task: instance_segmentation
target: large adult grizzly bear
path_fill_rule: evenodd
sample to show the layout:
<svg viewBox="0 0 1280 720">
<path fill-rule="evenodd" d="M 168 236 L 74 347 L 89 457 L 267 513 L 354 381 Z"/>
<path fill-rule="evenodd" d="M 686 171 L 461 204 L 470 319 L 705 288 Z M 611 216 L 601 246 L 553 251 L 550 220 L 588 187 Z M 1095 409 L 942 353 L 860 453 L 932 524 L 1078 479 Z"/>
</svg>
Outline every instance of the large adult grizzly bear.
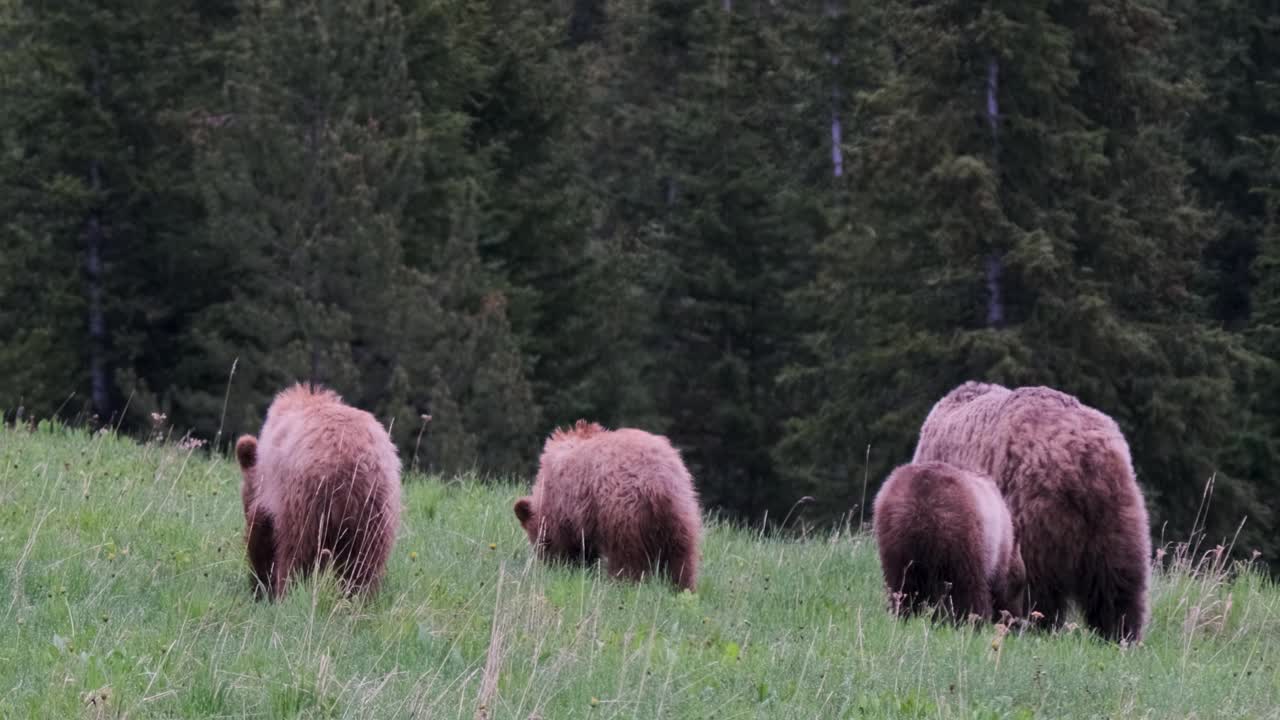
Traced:
<svg viewBox="0 0 1280 720">
<path fill-rule="evenodd" d="M 942 461 L 994 478 L 1013 517 L 1015 535 L 1025 563 L 1028 595 L 1027 611 L 1041 612 L 1046 623 L 1061 624 L 1068 603 L 1075 602 L 1082 610 L 1087 624 L 1108 639 L 1140 641 L 1147 620 L 1151 546 L 1148 514 L 1134 475 L 1128 445 L 1114 420 L 1061 392 L 1045 387 L 1006 388 L 998 385 L 968 382 L 951 391 L 934 406 L 922 427 L 914 462 Z"/>
<path fill-rule="evenodd" d="M 532 495 L 517 500 L 513 510 L 540 557 L 587 564 L 603 555 L 609 574 L 636 580 L 657 567 L 678 587 L 694 590 L 700 561 L 701 519 L 699 504 L 690 476 L 677 451 L 666 438 L 635 429 L 606 430 L 600 425 L 579 420 L 571 431 L 556 430 L 545 443 Z"/>
<path fill-rule="evenodd" d="M 246 541 L 256 592 L 264 589 L 273 600 L 284 596 L 289 580 L 332 565 L 345 593 L 370 592 L 377 588 L 396 538 L 400 509 L 400 459 L 385 429 L 369 413 L 347 406 L 334 391 L 296 384 L 278 394 L 269 408 L 259 439 L 246 434 L 237 441 L 236 454 L 243 473 L 242 496 L 246 519 Z"/>
<path fill-rule="evenodd" d="M 1014 539 L 1011 517 L 998 488 L 990 478 L 938 462 L 902 465 L 891 473 L 874 500 L 873 525 L 890 605 L 896 614 L 906 617 L 920 611 L 927 605 L 959 622 L 972 615 L 995 621 L 1003 610 L 1014 616 L 1022 615 L 1023 563 Z"/>
</svg>

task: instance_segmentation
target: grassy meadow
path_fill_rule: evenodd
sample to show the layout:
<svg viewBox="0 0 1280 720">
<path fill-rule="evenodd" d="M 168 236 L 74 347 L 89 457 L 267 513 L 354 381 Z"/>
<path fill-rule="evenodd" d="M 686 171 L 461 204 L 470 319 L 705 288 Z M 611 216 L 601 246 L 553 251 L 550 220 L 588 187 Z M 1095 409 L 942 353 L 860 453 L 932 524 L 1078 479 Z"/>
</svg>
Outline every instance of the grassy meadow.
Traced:
<svg viewBox="0 0 1280 720">
<path fill-rule="evenodd" d="M 1001 634 L 993 626 L 957 628 L 891 620 L 884 609 L 874 545 L 866 535 L 832 530 L 805 540 L 782 540 L 712 521 L 704 548 L 703 575 L 697 594 L 675 593 L 658 581 L 634 585 L 609 580 L 596 569 L 549 567 L 535 562 L 510 509 L 522 486 L 407 475 L 403 526 L 382 593 L 367 602 L 341 600 L 328 578 L 302 583 L 277 605 L 252 600 L 243 551 L 238 471 L 233 462 L 168 440 L 145 443 L 45 424 L 36 430 L 0 428 L 0 718 L 612 718 L 1280 718 L 1280 588 L 1247 569 L 1228 567 L 1213 554 L 1184 554 L 1156 577 L 1152 623 L 1144 645 L 1121 649 L 1071 627 L 1059 634 Z"/>
</svg>

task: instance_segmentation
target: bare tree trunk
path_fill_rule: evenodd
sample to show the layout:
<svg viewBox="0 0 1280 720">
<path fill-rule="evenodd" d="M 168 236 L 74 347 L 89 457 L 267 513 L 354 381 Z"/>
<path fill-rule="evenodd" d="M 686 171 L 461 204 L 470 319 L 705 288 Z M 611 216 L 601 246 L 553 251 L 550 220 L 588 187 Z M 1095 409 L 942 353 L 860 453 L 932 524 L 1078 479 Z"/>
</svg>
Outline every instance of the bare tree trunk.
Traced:
<svg viewBox="0 0 1280 720">
<path fill-rule="evenodd" d="M 833 176 L 837 178 L 842 177 L 843 173 L 842 138 L 842 127 L 838 112 L 839 88 L 833 86 L 830 128 L 831 136 L 831 156 Z"/>
<path fill-rule="evenodd" d="M 315 180 L 307 197 L 308 204 L 300 211 L 305 214 L 302 226 L 307 230 L 297 237 L 298 249 L 303 265 L 301 273 L 303 278 L 302 285 L 306 304 L 302 310 L 306 315 L 304 322 L 309 343 L 309 383 L 313 388 L 322 382 L 321 371 L 322 342 L 329 346 L 333 339 L 325 337 L 320 327 L 322 321 L 314 309 L 324 305 L 321 287 L 321 267 L 317 259 L 318 251 L 313 245 L 324 232 L 321 227 L 325 222 L 325 208 L 327 204 L 325 181 L 322 166 L 323 144 L 327 125 L 327 105 L 321 106 L 322 101 L 313 99 L 311 103 L 313 113 L 307 126 L 305 142 L 308 168 Z"/>
<path fill-rule="evenodd" d="M 606 20 L 605 0 L 575 0 L 570 16 L 568 33 L 571 45 L 576 46 L 589 42 L 599 40 L 603 32 L 603 26 Z"/>
<path fill-rule="evenodd" d="M 833 51 L 829 54 L 828 59 L 833 71 L 833 76 L 831 94 L 831 112 L 830 123 L 831 145 L 831 156 L 833 177 L 839 178 L 843 176 L 842 126 L 839 115 L 839 106 L 841 95 L 841 90 L 838 80 L 834 77 L 835 71 L 841 61 L 839 54 Z M 827 17 L 833 19 L 837 17 L 839 13 L 836 3 L 830 0 L 825 3 L 825 13 Z"/>
<path fill-rule="evenodd" d="M 104 275 L 103 252 L 104 239 L 99 212 L 96 208 L 91 212 L 86 224 L 86 235 L 87 255 L 86 259 L 87 289 L 89 303 L 88 314 L 91 396 L 93 411 L 104 421 L 110 420 L 109 382 L 106 359 L 107 349 L 107 332 L 103 296 Z M 90 185 L 95 195 L 101 188 L 100 168 L 97 161 L 92 161 L 90 168 Z"/>
<path fill-rule="evenodd" d="M 989 327 L 1001 327 L 1004 322 L 1004 307 L 1002 291 L 1003 258 L 998 251 L 992 250 L 986 260 L 985 274 L 988 293 L 988 301 L 986 323 Z M 997 182 L 999 182 L 1000 128 L 998 93 L 999 64 L 997 58 L 991 57 L 988 63 L 986 89 L 986 115 L 992 136 L 993 172 L 997 173 Z"/>
<path fill-rule="evenodd" d="M 92 407 L 95 414 L 104 422 L 111 421 L 111 411 L 107 354 L 108 338 L 104 306 L 105 265 L 103 260 L 105 240 L 99 204 L 103 186 L 100 162 L 95 159 L 90 161 L 88 175 L 94 206 L 90 211 L 85 226 L 86 260 L 86 273 L 88 304 L 89 363 Z M 89 91 L 94 103 L 101 106 L 103 69 L 96 51 L 91 56 Z"/>
</svg>

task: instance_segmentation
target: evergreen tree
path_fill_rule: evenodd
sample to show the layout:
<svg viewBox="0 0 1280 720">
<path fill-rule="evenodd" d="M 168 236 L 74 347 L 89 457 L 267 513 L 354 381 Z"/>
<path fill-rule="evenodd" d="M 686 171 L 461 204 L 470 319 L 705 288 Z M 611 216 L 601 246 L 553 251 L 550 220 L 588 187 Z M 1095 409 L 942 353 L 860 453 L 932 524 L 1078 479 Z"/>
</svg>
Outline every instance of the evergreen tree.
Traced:
<svg viewBox="0 0 1280 720">
<path fill-rule="evenodd" d="M 7 379 L 1 405 L 25 404 L 40 415 L 82 406 L 107 422 L 128 407 L 137 415 L 156 406 L 146 386 L 167 384 L 175 350 L 173 338 L 184 319 L 217 285 L 201 272 L 202 247 L 189 245 L 189 228 L 201 211 L 192 185 L 191 152 L 183 111 L 186 100 L 202 91 L 217 74 L 217 60 L 207 52 L 211 30 L 230 13 L 224 3 L 17 3 L 4 9 L 0 137 L 5 152 L 0 156 L 0 217 L 0 335 L 7 339 L 0 354 L 0 371 Z"/>
<path fill-rule="evenodd" d="M 797 498 L 777 484 L 770 451 L 783 413 L 775 383 L 794 330 L 781 296 L 804 271 L 807 238 L 812 232 L 805 183 L 814 180 L 813 167 L 827 168 L 821 141 L 826 124 L 815 124 L 806 102 L 828 102 L 787 42 L 787 10 L 762 4 L 744 5 L 674 1 L 653 3 L 610 3 L 601 42 L 582 45 L 581 56 L 602 58 L 587 93 L 590 111 L 582 173 L 595 189 L 589 200 L 595 218 L 588 273 L 613 289 L 610 297 L 591 296 L 595 312 L 582 319 L 597 330 L 597 351 L 582 359 L 582 387 L 615 415 L 645 418 L 652 429 L 666 430 L 684 450 L 705 502 L 757 518 L 767 509 L 782 512 Z"/>
<path fill-rule="evenodd" d="M 803 494 L 817 497 L 806 518 L 857 510 L 892 466 L 907 459 L 929 404 L 964 379 L 1056 386 L 1115 416 L 1125 430 L 1156 518 L 1175 539 L 1190 529 L 1207 478 L 1218 477 L 1205 532 L 1216 540 L 1249 515 L 1240 544 L 1273 553 L 1280 439 L 1280 288 L 1277 284 L 1280 106 L 1274 3 L 1012 2 L 765 2 L 761 0 L 355 0 L 222 0 L 194 3 L 0 2 L 0 409 L 36 414 L 85 412 L 137 426 L 156 410 L 205 437 L 254 429 L 273 392 L 298 379 L 326 382 L 388 423 L 410 466 L 527 474 L 546 431 L 580 418 L 665 432 L 683 449 L 707 504 L 745 518 L 782 517 Z"/>
<path fill-rule="evenodd" d="M 788 407 L 776 384 L 798 335 L 785 295 L 808 275 L 812 242 L 822 222 L 810 193 L 830 183 L 829 151 L 825 144 L 829 93 L 809 65 L 792 57 L 797 48 L 810 53 L 817 42 L 804 22 L 791 22 L 784 9 L 758 4 L 701 5 L 694 11 L 686 60 L 689 70 L 681 80 L 669 122 L 673 199 L 666 221 L 677 264 L 662 318 L 674 349 L 668 395 L 673 434 L 693 446 L 688 453 L 708 502 L 732 507 L 754 521 L 768 511 L 779 520 L 802 493 L 779 483 L 771 452 Z"/>
<path fill-rule="evenodd" d="M 583 179 L 578 175 L 580 147 L 574 134 L 585 118 L 578 97 L 587 82 L 573 72 L 565 39 L 565 8 L 550 4 L 541 8 L 520 3 L 492 2 L 483 45 L 489 74 L 473 96 L 471 144 L 491 167 L 486 192 L 489 229 L 480 255 L 508 286 L 510 317 L 525 356 L 531 359 L 532 378 L 545 414 L 542 425 L 548 428 L 588 416 L 609 423 L 622 408 L 611 402 L 599 403 L 581 395 L 582 382 L 599 375 L 581 360 L 609 342 L 587 324 L 596 304 L 608 300 L 589 287 L 597 252 L 588 247 L 589 207 Z"/>
<path fill-rule="evenodd" d="M 572 186 L 568 192 L 551 190 L 577 227 L 555 235 L 563 240 L 549 250 L 528 243 L 517 246 L 551 257 L 527 265 L 533 272 L 517 271 L 542 293 L 535 341 L 529 347 L 537 355 L 539 386 L 549 426 L 588 417 L 613 426 L 634 426 L 661 433 L 668 429 L 665 395 L 671 346 L 659 317 L 676 263 L 662 219 L 668 208 L 663 184 L 670 170 L 659 158 L 665 132 L 661 120 L 672 79 L 680 70 L 670 56 L 670 46 L 681 33 L 681 3 L 614 2 L 595 16 L 591 37 L 577 38 L 569 27 L 573 66 L 583 69 L 575 85 L 578 100 L 561 121 L 564 130 L 554 151 L 562 157 L 551 167 Z M 573 18 L 586 9 L 576 3 Z"/>
<path fill-rule="evenodd" d="M 1123 3 L 1092 2 L 1087 8 L 1040 2 L 977 5 L 943 1 L 891 5 L 890 41 L 898 67 L 872 105 L 874 116 L 861 160 L 866 174 L 849 199 L 859 223 L 829 238 L 823 253 L 831 260 L 809 294 L 824 330 L 815 339 L 818 372 L 798 373 L 825 391 L 813 414 L 826 422 L 798 422 L 792 441 L 839 468 L 848 464 L 847 446 L 873 448 L 872 478 L 909 457 L 916 430 L 932 402 L 950 387 L 969 379 L 1058 387 L 1115 416 L 1129 436 L 1140 476 L 1164 518 L 1189 531 L 1200 489 L 1216 465 L 1231 423 L 1235 347 L 1210 325 L 1193 283 L 1205 236 L 1204 216 L 1185 188 L 1185 163 L 1178 153 L 1176 118 L 1191 96 L 1166 76 L 1170 22 L 1154 8 Z M 852 426 L 854 443 L 837 441 Z"/>
<path fill-rule="evenodd" d="M 1189 58 L 1203 84 L 1203 95 L 1186 127 L 1193 185 L 1214 212 L 1211 240 L 1205 250 L 1208 295 L 1216 318 L 1224 328 L 1238 333 L 1250 352 L 1251 372 L 1235 393 L 1243 415 L 1233 427 L 1224 457 L 1226 498 L 1217 499 L 1224 524 L 1237 523 L 1242 515 L 1249 515 L 1240 543 L 1266 549 L 1271 557 L 1280 546 L 1274 541 L 1275 515 L 1265 498 L 1280 490 L 1280 476 L 1274 470 L 1280 457 L 1277 370 L 1280 348 L 1274 341 L 1276 287 L 1273 279 L 1276 254 L 1274 249 L 1276 194 L 1280 184 L 1275 141 L 1280 134 L 1280 49 L 1274 41 L 1280 18 L 1274 2 L 1211 4 L 1180 2 L 1173 4 L 1179 20 L 1180 58 Z"/>
<path fill-rule="evenodd" d="M 211 135 L 202 166 L 213 238 L 231 239 L 233 296 L 205 312 L 193 335 L 188 390 L 182 397 L 184 416 L 207 431 L 222 426 L 220 381 L 239 357 L 238 376 L 229 388 L 228 431 L 254 427 L 273 392 L 294 381 L 320 382 L 336 388 L 352 403 L 380 414 L 403 448 L 417 433 L 420 413 L 434 415 L 428 466 L 452 470 L 480 463 L 486 455 L 507 456 L 488 448 L 488 439 L 505 450 L 511 437 L 490 427 L 517 425 L 533 411 L 530 403 L 510 409 L 508 422 L 485 424 L 457 409 L 504 391 L 517 400 L 528 400 L 521 373 L 510 372 L 511 352 L 501 344 L 508 333 L 498 310 L 483 306 L 475 286 L 475 203 L 459 178 L 438 260 L 447 277 L 405 263 L 405 254 L 425 246 L 406 208 L 424 188 L 424 145 L 448 139 L 449 124 L 437 135 L 441 113 L 423 113 L 405 54 L 405 28 L 397 5 L 376 0 L 356 3 L 317 0 L 303 3 L 260 2 L 245 10 L 236 32 L 221 127 Z M 510 469 L 512 462 L 484 464 L 487 469 Z"/>
<path fill-rule="evenodd" d="M 1193 2 L 1173 2 L 1181 33 L 1177 39 L 1180 58 L 1189 58 L 1203 85 L 1203 94 L 1187 126 L 1194 185 L 1215 212 L 1214 238 L 1206 249 L 1214 314 L 1227 329 L 1239 330 L 1248 323 L 1252 307 L 1252 289 L 1260 278 L 1252 266 L 1266 219 L 1266 201 L 1259 188 L 1272 172 L 1271 158 L 1260 143 L 1263 135 L 1280 130 L 1280 110 L 1275 89 L 1280 81 L 1280 49 L 1273 40 L 1280 18 L 1273 2 L 1263 1 L 1209 4 Z"/>
</svg>

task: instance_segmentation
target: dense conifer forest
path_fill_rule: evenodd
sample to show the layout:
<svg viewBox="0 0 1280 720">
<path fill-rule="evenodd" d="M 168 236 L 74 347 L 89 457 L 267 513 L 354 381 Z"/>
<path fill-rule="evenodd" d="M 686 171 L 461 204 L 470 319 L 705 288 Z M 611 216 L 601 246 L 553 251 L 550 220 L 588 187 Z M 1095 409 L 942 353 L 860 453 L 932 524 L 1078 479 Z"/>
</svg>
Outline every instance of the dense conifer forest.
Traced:
<svg viewBox="0 0 1280 720">
<path fill-rule="evenodd" d="M 0 405 L 8 420 L 55 416 L 144 433 L 158 416 L 219 448 L 259 423 L 272 393 L 296 379 L 324 382 L 389 423 L 408 467 L 529 477 L 544 434 L 579 417 L 666 433 L 683 449 L 706 504 L 752 524 L 857 518 L 889 469 L 908 458 L 930 404 L 962 380 L 1057 387 L 1115 417 L 1128 437 L 1158 535 L 1183 538 L 1197 529 L 1273 560 L 1280 550 L 1280 19 L 1276 3 L 1262 0 L 843 0 L 114 0 L 0 1 Z"/>
</svg>

